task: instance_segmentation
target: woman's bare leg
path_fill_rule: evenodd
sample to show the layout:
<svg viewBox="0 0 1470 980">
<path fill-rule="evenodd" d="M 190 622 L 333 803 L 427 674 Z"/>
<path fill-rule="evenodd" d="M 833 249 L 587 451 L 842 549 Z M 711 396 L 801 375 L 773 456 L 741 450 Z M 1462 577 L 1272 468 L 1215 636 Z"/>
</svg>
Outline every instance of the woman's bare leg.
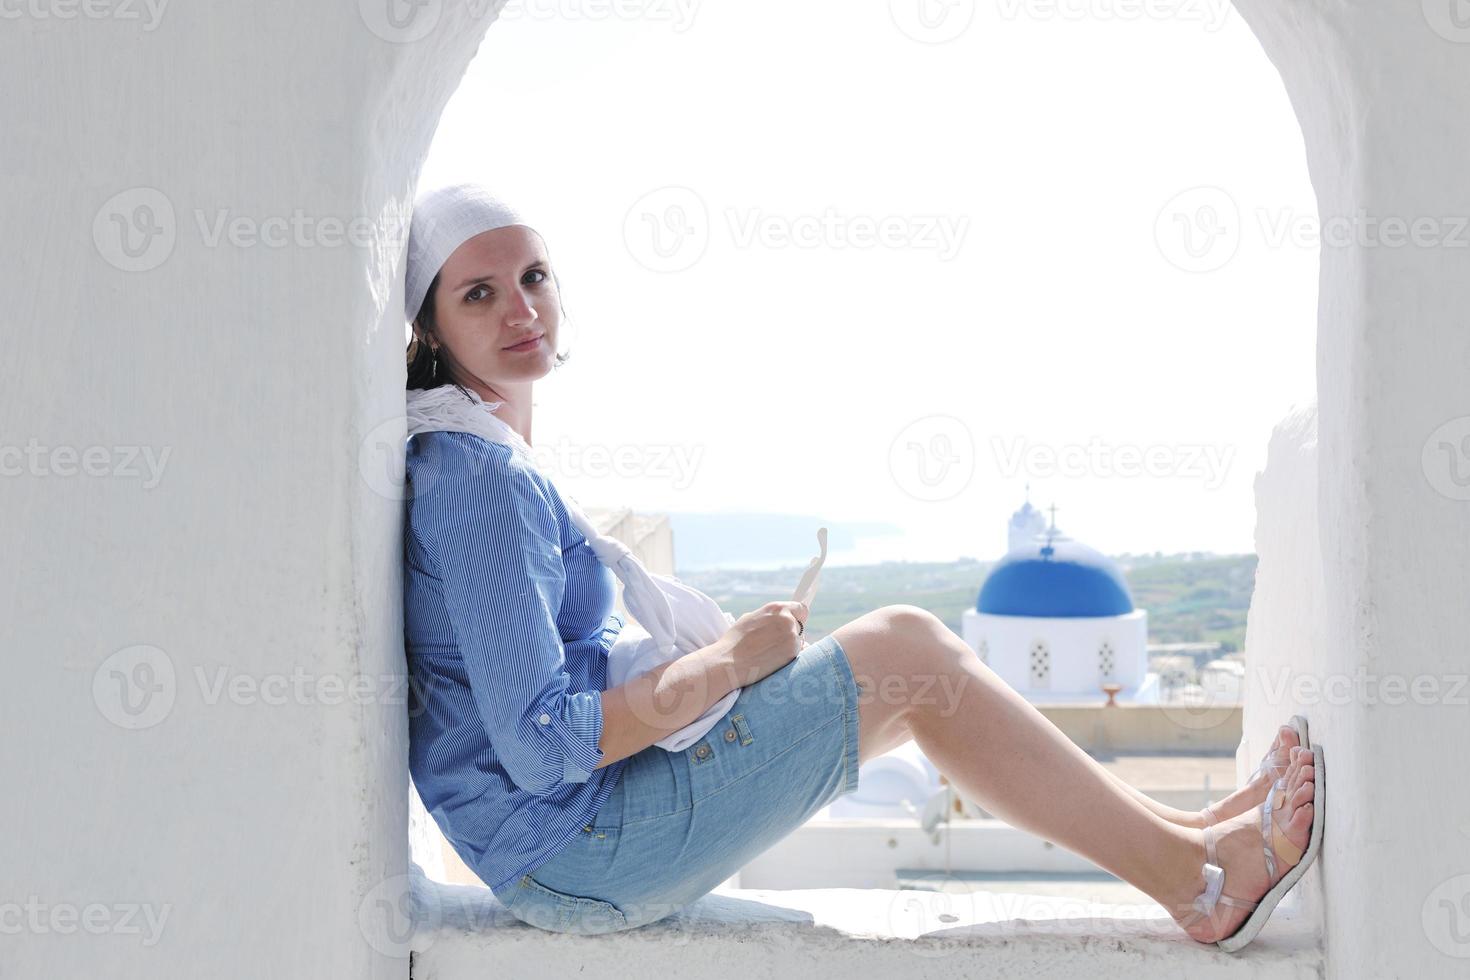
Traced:
<svg viewBox="0 0 1470 980">
<path fill-rule="evenodd" d="M 916 607 L 897 605 L 882 608 L 834 631 L 849 655 L 860 690 L 861 713 L 860 762 L 865 762 L 913 739 L 907 723 L 908 702 L 902 698 L 883 697 L 878 684 L 887 683 L 892 691 L 902 691 L 903 684 L 894 684 L 895 674 L 888 661 L 911 662 L 925 655 L 912 638 L 894 627 L 893 614 L 907 610 L 920 616 L 929 615 Z M 1201 828 L 1205 821 L 1201 810 L 1188 811 L 1168 806 L 1129 784 L 1085 753 L 1081 753 L 1089 766 L 1113 781 L 1146 808 L 1163 819 L 1182 827 Z M 1251 809 L 1264 800 L 1272 779 L 1264 776 L 1239 789 L 1214 806 L 1217 821 Z M 1283 763 L 1289 748 L 1297 744 L 1295 730 L 1284 725 L 1278 739 Z M 943 685 L 932 677 L 930 687 L 943 697 Z M 915 681 L 911 684 L 915 696 L 926 681 Z M 864 658 L 864 649 L 878 651 Z M 847 648 L 858 645 L 857 654 Z"/>
<path fill-rule="evenodd" d="M 1092 759 L 986 665 L 940 620 L 918 607 L 900 605 L 882 609 L 834 630 L 859 681 L 862 742 L 872 754 L 907 731 L 959 791 L 1008 823 L 1071 850 L 1139 888 L 1180 919 L 1203 888 L 1204 841 L 1201 831 L 1166 820 Z M 1263 872 L 1245 866 L 1261 840 L 1251 813 L 1221 823 L 1220 858 L 1228 873 L 1254 891 L 1238 894 L 1257 899 L 1269 886 Z M 1310 811 L 1293 812 L 1295 836 L 1311 825 Z M 1309 787 L 1296 805 L 1311 801 Z M 1191 928 L 1196 939 L 1213 938 Z"/>
</svg>

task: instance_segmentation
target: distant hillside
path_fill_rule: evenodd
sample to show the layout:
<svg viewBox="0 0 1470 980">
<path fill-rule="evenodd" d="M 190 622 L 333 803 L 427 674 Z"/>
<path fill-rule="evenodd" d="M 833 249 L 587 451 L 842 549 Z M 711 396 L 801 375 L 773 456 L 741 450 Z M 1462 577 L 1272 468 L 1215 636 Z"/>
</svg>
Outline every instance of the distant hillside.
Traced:
<svg viewBox="0 0 1470 980">
<path fill-rule="evenodd" d="M 1149 612 L 1149 642 L 1220 641 L 1225 652 L 1242 649 L 1257 560 L 1254 555 L 1220 556 L 1191 553 L 1179 555 L 1128 555 L 1116 557 L 1128 581 L 1136 604 Z M 962 610 L 973 607 L 980 586 L 993 562 L 960 561 L 947 563 L 885 562 L 877 565 L 824 567 L 807 632 L 814 639 L 870 610 L 889 604 L 908 603 L 928 609 L 958 632 Z M 679 577 L 714 597 L 723 607 L 738 616 L 772 599 L 789 599 L 800 570 L 788 568 L 777 571 L 722 569 L 681 572 Z"/>
<path fill-rule="evenodd" d="M 815 529 L 819 526 L 828 527 L 828 553 L 851 549 L 861 537 L 901 534 L 898 525 L 869 522 L 837 522 L 804 515 L 760 513 L 691 513 L 669 512 L 668 517 L 677 547 L 678 573 L 682 576 L 686 570 L 738 566 L 769 568 L 783 563 L 803 567 L 816 552 Z"/>
</svg>

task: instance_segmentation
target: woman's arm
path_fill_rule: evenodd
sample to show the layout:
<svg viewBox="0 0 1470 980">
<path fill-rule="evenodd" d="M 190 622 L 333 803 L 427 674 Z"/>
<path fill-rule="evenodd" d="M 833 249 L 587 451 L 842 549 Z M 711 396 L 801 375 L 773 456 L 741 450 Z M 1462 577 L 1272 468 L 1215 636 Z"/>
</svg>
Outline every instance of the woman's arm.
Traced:
<svg viewBox="0 0 1470 980">
<path fill-rule="evenodd" d="M 604 757 L 598 768 L 635 754 L 701 717 L 711 706 L 739 686 L 729 633 L 716 643 L 668 661 L 602 694 L 603 729 L 600 745 Z"/>
<path fill-rule="evenodd" d="M 551 505 L 523 461 L 514 460 L 508 447 L 455 432 L 425 441 L 415 462 L 410 518 L 421 545 L 434 564 L 446 610 L 468 678 L 472 700 L 500 765 L 521 790 L 547 796 L 587 779 L 605 761 L 598 745 L 603 730 L 602 691 L 576 689 L 567 671 L 556 618 L 566 588 L 559 527 Z"/>
</svg>

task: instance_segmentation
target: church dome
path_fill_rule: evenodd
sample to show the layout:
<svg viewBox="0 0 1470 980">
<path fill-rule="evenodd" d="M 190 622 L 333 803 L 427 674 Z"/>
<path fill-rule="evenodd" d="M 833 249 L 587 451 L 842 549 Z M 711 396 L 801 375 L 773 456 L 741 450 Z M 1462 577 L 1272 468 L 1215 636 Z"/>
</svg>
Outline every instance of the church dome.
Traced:
<svg viewBox="0 0 1470 980">
<path fill-rule="evenodd" d="M 977 612 L 995 615 L 1054 618 L 1119 616 L 1134 612 L 1132 597 L 1122 573 L 1110 559 L 1079 541 L 1058 537 L 1044 539 L 1012 550 L 992 569 L 981 587 L 976 605 Z"/>
</svg>

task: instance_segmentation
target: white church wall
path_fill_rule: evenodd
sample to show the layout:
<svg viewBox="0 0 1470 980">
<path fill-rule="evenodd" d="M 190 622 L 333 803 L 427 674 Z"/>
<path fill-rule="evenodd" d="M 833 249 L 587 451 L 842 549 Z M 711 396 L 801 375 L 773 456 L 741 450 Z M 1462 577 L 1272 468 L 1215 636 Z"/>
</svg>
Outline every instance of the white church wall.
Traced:
<svg viewBox="0 0 1470 980">
<path fill-rule="evenodd" d="M 1104 699 L 1102 683 L 1118 683 L 1124 686 L 1118 697 L 1126 700 L 1145 680 L 1147 673 L 1147 613 L 1137 609 L 1123 616 L 1051 618 L 991 615 L 970 609 L 961 614 L 961 635 L 973 651 L 985 650 L 985 661 L 1000 677 L 1031 700 L 1080 698 Z"/>
</svg>

